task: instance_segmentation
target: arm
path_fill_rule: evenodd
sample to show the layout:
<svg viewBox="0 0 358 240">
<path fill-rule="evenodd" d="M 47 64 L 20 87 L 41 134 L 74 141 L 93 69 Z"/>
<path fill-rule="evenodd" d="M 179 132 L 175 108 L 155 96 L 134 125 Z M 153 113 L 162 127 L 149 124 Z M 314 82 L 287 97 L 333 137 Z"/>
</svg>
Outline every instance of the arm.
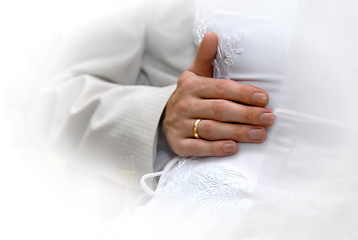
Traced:
<svg viewBox="0 0 358 240">
<path fill-rule="evenodd" d="M 177 79 L 180 74 L 189 64 L 194 53 L 191 36 L 191 12 L 184 14 L 179 22 L 184 37 L 175 35 L 180 31 L 172 23 L 166 34 L 159 32 L 171 21 L 177 21 L 176 16 L 166 17 L 167 23 L 161 20 L 162 15 L 151 12 L 150 6 L 138 1 L 112 16 L 108 16 L 99 21 L 76 28 L 66 35 L 50 70 L 51 81 L 42 89 L 35 108 L 35 121 L 46 136 L 56 148 L 67 154 L 82 167 L 86 167 L 121 183 L 136 183 L 141 175 L 152 171 L 155 143 L 155 136 L 157 132 L 158 123 L 168 98 L 175 89 Z M 187 50 L 168 51 L 169 44 L 177 43 L 177 48 Z M 174 7 L 172 3 L 163 7 Z M 172 36 L 168 39 L 162 36 Z M 183 19 L 187 24 L 183 24 Z"/>
</svg>

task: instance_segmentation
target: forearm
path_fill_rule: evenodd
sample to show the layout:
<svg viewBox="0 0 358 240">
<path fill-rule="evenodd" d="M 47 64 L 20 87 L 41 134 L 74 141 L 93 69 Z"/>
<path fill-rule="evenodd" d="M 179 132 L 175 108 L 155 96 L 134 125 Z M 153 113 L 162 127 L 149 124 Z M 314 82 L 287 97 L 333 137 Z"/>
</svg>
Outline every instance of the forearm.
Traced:
<svg viewBox="0 0 358 240">
<path fill-rule="evenodd" d="M 71 156 L 71 160 L 81 164 L 81 168 L 87 168 L 119 182 L 136 181 L 141 175 L 152 171 L 155 139 L 158 123 L 167 100 L 176 86 L 163 87 L 141 86 L 123 86 L 102 81 L 92 76 L 82 75 L 71 79 L 71 81 L 51 87 L 47 87 L 42 90 L 36 108 L 36 123 L 43 132 L 47 140 L 58 150 L 67 156 Z"/>
<path fill-rule="evenodd" d="M 33 114 L 35 122 L 51 144 L 76 160 L 71 162 L 81 163 L 81 168 L 88 168 L 100 174 L 120 182 L 137 181 L 140 176 L 153 170 L 153 160 L 156 147 L 155 138 L 159 120 L 168 99 L 175 89 L 177 77 L 190 63 L 195 49 L 192 43 L 190 19 L 192 13 L 188 13 L 182 17 L 186 22 L 185 28 L 180 27 L 184 34 L 176 36 L 179 26 L 171 25 L 170 32 L 165 33 L 154 31 L 154 23 L 161 30 L 160 24 L 168 24 L 161 21 L 152 23 L 147 18 L 143 6 L 134 6 L 141 9 L 136 12 L 122 10 L 121 18 L 119 13 L 88 25 L 77 28 L 65 37 L 51 68 L 49 77 L 50 81 L 41 91 Z M 176 44 L 176 49 L 171 44 L 172 42 Z M 148 25 L 152 24 L 148 31 Z"/>
</svg>

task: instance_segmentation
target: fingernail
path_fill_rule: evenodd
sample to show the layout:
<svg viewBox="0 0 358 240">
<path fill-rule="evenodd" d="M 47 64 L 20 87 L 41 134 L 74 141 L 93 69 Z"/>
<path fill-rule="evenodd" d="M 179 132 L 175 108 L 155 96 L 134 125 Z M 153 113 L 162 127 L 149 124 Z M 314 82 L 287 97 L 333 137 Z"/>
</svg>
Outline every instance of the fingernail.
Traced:
<svg viewBox="0 0 358 240">
<path fill-rule="evenodd" d="M 249 135 L 251 139 L 255 140 L 259 140 L 263 138 L 264 133 L 262 129 L 252 129 L 249 131 Z"/>
<path fill-rule="evenodd" d="M 235 147 L 236 147 L 234 143 L 226 143 L 223 147 L 223 151 L 226 153 L 233 153 L 235 151 Z"/>
<path fill-rule="evenodd" d="M 254 101 L 261 104 L 266 104 L 267 102 L 267 95 L 263 93 L 254 93 L 252 98 L 253 98 Z"/>
<path fill-rule="evenodd" d="M 275 120 L 275 115 L 272 113 L 263 113 L 262 115 L 261 113 L 260 119 L 262 123 L 267 124 L 273 124 Z"/>
</svg>

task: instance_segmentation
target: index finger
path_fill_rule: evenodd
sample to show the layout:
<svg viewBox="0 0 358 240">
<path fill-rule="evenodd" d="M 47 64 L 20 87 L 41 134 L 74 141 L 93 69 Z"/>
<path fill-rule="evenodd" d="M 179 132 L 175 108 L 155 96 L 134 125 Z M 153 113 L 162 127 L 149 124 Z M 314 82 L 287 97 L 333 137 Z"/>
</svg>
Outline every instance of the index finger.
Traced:
<svg viewBox="0 0 358 240">
<path fill-rule="evenodd" d="M 193 90 L 194 94 L 201 98 L 208 99 L 224 99 L 242 103 L 250 105 L 263 107 L 267 105 L 269 100 L 269 95 L 265 91 L 261 89 L 247 84 L 239 83 L 235 81 L 227 79 L 216 79 L 204 77 L 197 77 L 198 85 L 201 86 Z"/>
</svg>

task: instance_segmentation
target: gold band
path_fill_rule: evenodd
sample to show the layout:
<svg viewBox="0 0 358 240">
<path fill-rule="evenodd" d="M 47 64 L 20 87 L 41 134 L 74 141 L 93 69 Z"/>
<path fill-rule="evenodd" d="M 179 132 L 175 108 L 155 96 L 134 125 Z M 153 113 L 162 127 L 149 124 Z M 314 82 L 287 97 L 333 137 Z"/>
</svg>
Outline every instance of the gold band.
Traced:
<svg viewBox="0 0 358 240">
<path fill-rule="evenodd" d="M 203 119 L 197 119 L 194 124 L 193 127 L 193 131 L 195 138 L 200 139 L 201 139 L 198 133 L 198 126 L 199 122 Z"/>
</svg>

